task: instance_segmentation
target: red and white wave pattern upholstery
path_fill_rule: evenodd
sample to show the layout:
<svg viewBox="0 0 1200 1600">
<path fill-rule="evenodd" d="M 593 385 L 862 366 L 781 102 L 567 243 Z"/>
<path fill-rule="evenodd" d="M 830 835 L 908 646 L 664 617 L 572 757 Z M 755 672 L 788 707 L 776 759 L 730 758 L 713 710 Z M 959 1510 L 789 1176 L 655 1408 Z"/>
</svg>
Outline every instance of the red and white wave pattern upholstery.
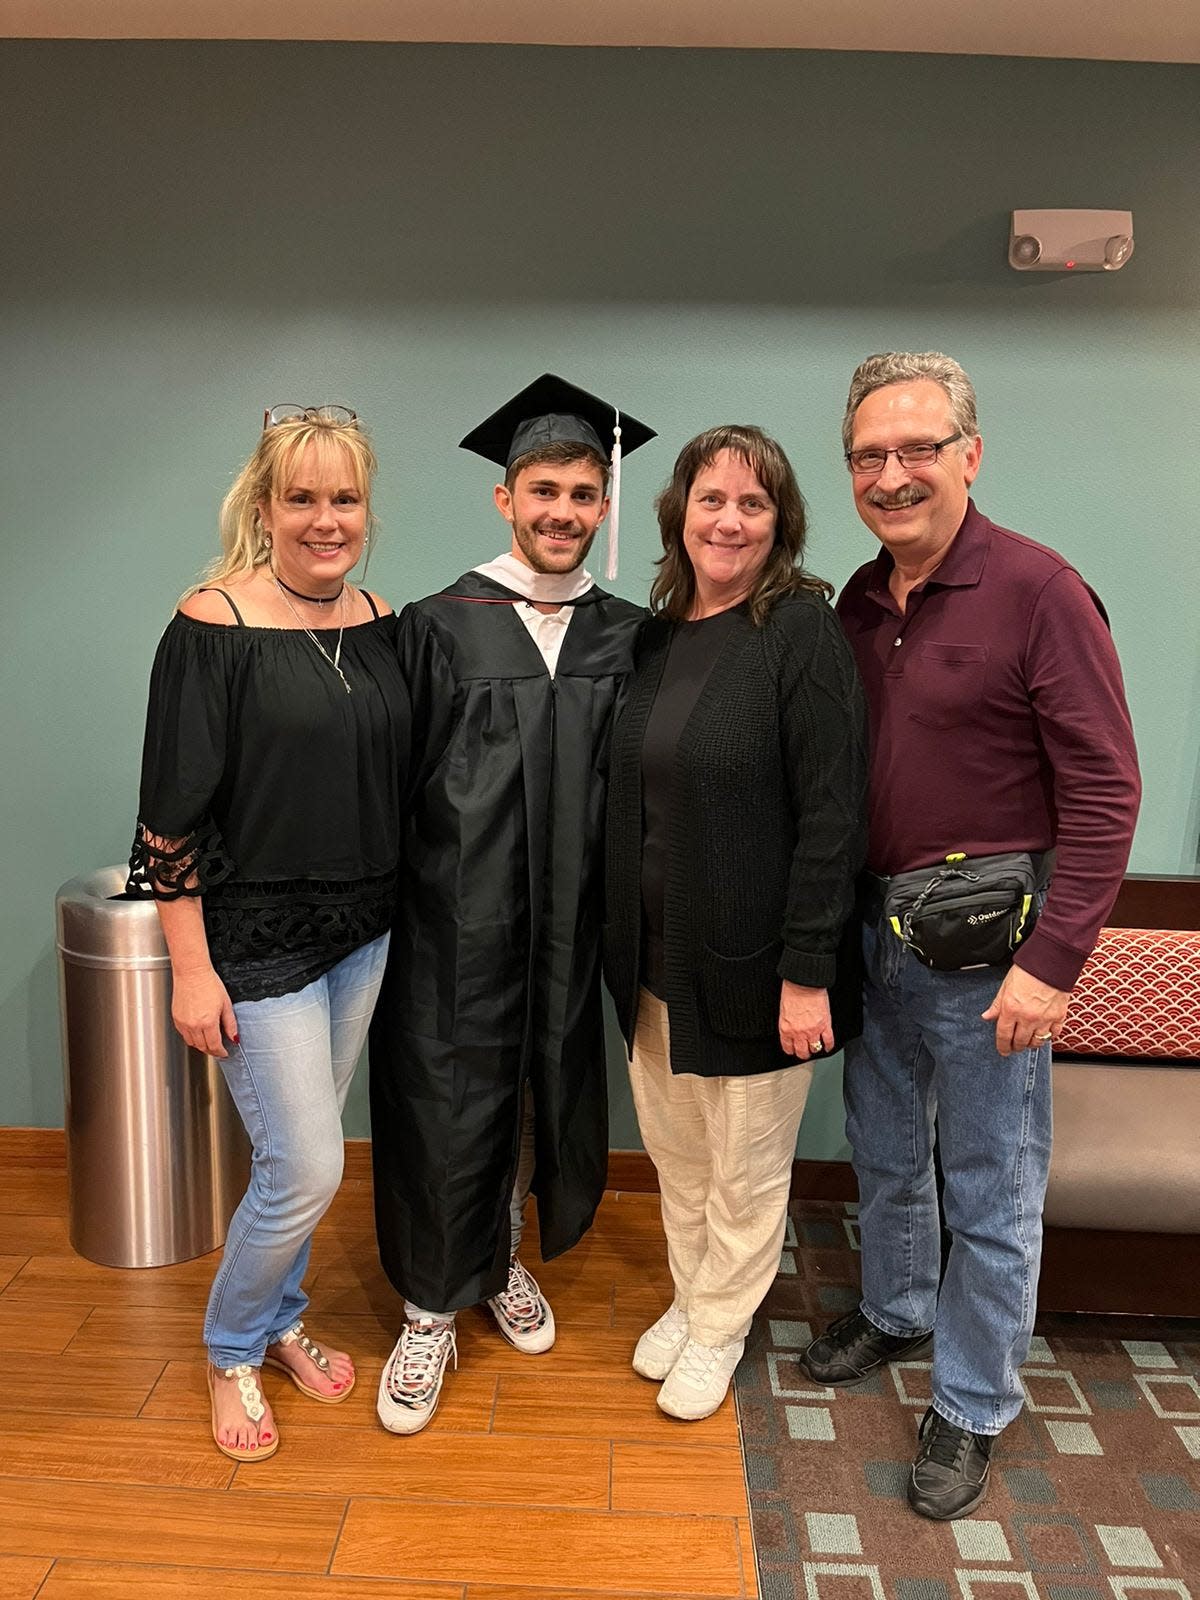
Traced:
<svg viewBox="0 0 1200 1600">
<path fill-rule="evenodd" d="M 1069 1052 L 1104 1057 L 1200 1059 L 1200 931 L 1103 928 L 1096 949 L 1080 975 L 1056 1049 Z"/>
</svg>

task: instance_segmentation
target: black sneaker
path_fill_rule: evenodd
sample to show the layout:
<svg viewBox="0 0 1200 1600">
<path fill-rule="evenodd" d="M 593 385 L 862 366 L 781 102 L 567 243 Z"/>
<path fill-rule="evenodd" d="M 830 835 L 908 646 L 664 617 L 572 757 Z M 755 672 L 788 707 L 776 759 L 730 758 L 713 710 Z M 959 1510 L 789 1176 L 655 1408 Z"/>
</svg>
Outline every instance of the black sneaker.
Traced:
<svg viewBox="0 0 1200 1600">
<path fill-rule="evenodd" d="M 921 1443 L 913 1464 L 907 1490 L 908 1504 L 920 1515 L 936 1520 L 953 1520 L 967 1515 L 979 1505 L 986 1495 L 993 1436 L 976 1434 L 953 1425 L 929 1407 L 918 1430 Z"/>
<path fill-rule="evenodd" d="M 834 1322 L 824 1333 L 811 1343 L 801 1358 L 801 1364 L 813 1381 L 824 1386 L 850 1385 L 859 1382 L 884 1363 L 924 1353 L 932 1343 L 932 1332 L 905 1338 L 891 1335 L 878 1328 L 859 1310 L 854 1310 Z"/>
</svg>

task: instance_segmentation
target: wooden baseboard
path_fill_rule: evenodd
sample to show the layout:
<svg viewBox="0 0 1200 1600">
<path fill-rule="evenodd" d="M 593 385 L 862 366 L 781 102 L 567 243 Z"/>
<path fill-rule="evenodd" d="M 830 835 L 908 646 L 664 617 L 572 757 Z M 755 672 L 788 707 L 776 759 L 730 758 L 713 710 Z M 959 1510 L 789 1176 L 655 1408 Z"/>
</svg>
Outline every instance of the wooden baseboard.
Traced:
<svg viewBox="0 0 1200 1600">
<path fill-rule="evenodd" d="M 817 1200 L 842 1202 L 857 1200 L 857 1186 L 852 1167 L 849 1162 L 806 1160 L 797 1160 L 793 1165 L 791 1195 L 793 1199 Z M 657 1173 L 651 1159 L 644 1151 L 610 1150 L 608 1169 L 608 1189 L 640 1193 L 656 1193 L 659 1188 Z"/>
<path fill-rule="evenodd" d="M 1125 1233 L 1047 1227 L 1038 1297 L 1040 1312 L 1167 1318 L 1200 1318 L 1200 1235 Z M 792 1199 L 841 1203 L 857 1201 L 857 1182 L 850 1162 L 799 1160 L 793 1164 Z M 657 1175 L 650 1157 L 641 1151 L 612 1151 L 609 1160 L 609 1189 L 631 1192 L 658 1192 Z"/>
<path fill-rule="evenodd" d="M 796 1198 L 842 1201 L 855 1199 L 858 1193 L 850 1163 L 817 1161 L 797 1161 L 793 1170 L 792 1195 Z M 607 1189 L 629 1193 L 657 1193 L 659 1189 L 658 1176 L 650 1156 L 643 1151 L 629 1150 L 610 1150 L 608 1160 Z M 348 1178 L 369 1178 L 371 1174 L 370 1141 L 365 1139 L 347 1140 L 344 1176 Z"/>
<path fill-rule="evenodd" d="M 65 1136 L 63 1128 L 7 1128 L 0 1128 L 0 1162 L 18 1166 L 44 1166 L 66 1168 Z M 857 1192 L 850 1164 L 838 1162 L 804 1161 L 795 1163 L 792 1190 L 794 1197 L 827 1200 L 854 1200 Z M 607 1187 L 637 1193 L 658 1193 L 658 1179 L 652 1160 L 644 1151 L 612 1150 L 609 1155 Z M 349 1138 L 345 1144 L 344 1179 L 367 1180 L 372 1176 L 371 1141 L 365 1138 Z"/>
<path fill-rule="evenodd" d="M 371 1141 L 367 1138 L 353 1138 L 345 1140 L 345 1149 L 343 1179 L 370 1179 L 372 1175 Z"/>
<path fill-rule="evenodd" d="M 1048 1314 L 1066 1313 L 1153 1317 L 1200 1318 L 1200 1235 L 1115 1232 L 1047 1227 L 1039 1292 L 1039 1310 Z M 63 1128 L 0 1128 L 0 1165 L 64 1169 L 66 1158 Z M 803 1160 L 793 1164 L 792 1195 L 796 1199 L 844 1203 L 858 1198 L 853 1169 L 847 1162 Z M 610 1151 L 607 1187 L 631 1193 L 657 1193 L 657 1174 L 649 1156 L 643 1151 Z M 345 1179 L 362 1180 L 371 1177 L 371 1151 L 368 1139 L 346 1140 Z"/>
<path fill-rule="evenodd" d="M 624 1150 L 609 1150 L 607 1186 L 610 1190 L 637 1193 L 657 1193 L 659 1189 L 658 1176 L 652 1160 L 644 1151 Z"/>
<path fill-rule="evenodd" d="M 837 1202 L 856 1202 L 858 1198 L 857 1179 L 849 1161 L 796 1160 L 793 1164 L 791 1188 L 792 1199 Z"/>
<path fill-rule="evenodd" d="M 65 1170 L 66 1162 L 65 1131 L 60 1128 L 0 1127 L 0 1162 L 14 1166 L 56 1168 Z"/>
</svg>

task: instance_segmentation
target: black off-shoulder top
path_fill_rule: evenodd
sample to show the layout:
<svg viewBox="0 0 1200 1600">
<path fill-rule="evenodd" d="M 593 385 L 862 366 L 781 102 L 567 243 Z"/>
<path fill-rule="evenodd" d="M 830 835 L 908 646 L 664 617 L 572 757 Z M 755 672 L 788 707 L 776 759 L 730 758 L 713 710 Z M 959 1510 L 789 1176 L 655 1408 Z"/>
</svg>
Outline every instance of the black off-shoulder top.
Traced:
<svg viewBox="0 0 1200 1600">
<path fill-rule="evenodd" d="M 400 856 L 400 806 L 406 784 L 410 734 L 410 702 L 395 650 L 396 619 L 392 614 L 344 630 L 340 662 L 350 693 L 304 631 L 206 623 L 177 613 L 161 639 L 151 676 L 137 828 L 130 862 L 129 893 L 168 899 L 200 894 L 212 962 L 235 1002 L 295 993 L 391 926 Z M 332 658 L 338 629 L 313 630 Z"/>
</svg>

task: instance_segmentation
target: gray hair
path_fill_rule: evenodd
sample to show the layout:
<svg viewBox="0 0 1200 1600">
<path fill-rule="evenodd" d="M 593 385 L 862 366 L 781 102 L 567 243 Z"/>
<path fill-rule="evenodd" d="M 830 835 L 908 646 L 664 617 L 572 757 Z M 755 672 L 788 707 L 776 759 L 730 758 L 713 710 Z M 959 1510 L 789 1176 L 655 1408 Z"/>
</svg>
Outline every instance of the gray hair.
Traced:
<svg viewBox="0 0 1200 1600">
<path fill-rule="evenodd" d="M 852 377 L 842 427 L 843 447 L 848 452 L 852 447 L 854 417 L 858 408 L 866 397 L 877 389 L 893 384 L 927 380 L 937 383 L 948 396 L 954 426 L 968 442 L 979 435 L 974 388 L 966 372 L 957 361 L 939 352 L 888 352 L 870 356 L 858 366 Z"/>
</svg>

